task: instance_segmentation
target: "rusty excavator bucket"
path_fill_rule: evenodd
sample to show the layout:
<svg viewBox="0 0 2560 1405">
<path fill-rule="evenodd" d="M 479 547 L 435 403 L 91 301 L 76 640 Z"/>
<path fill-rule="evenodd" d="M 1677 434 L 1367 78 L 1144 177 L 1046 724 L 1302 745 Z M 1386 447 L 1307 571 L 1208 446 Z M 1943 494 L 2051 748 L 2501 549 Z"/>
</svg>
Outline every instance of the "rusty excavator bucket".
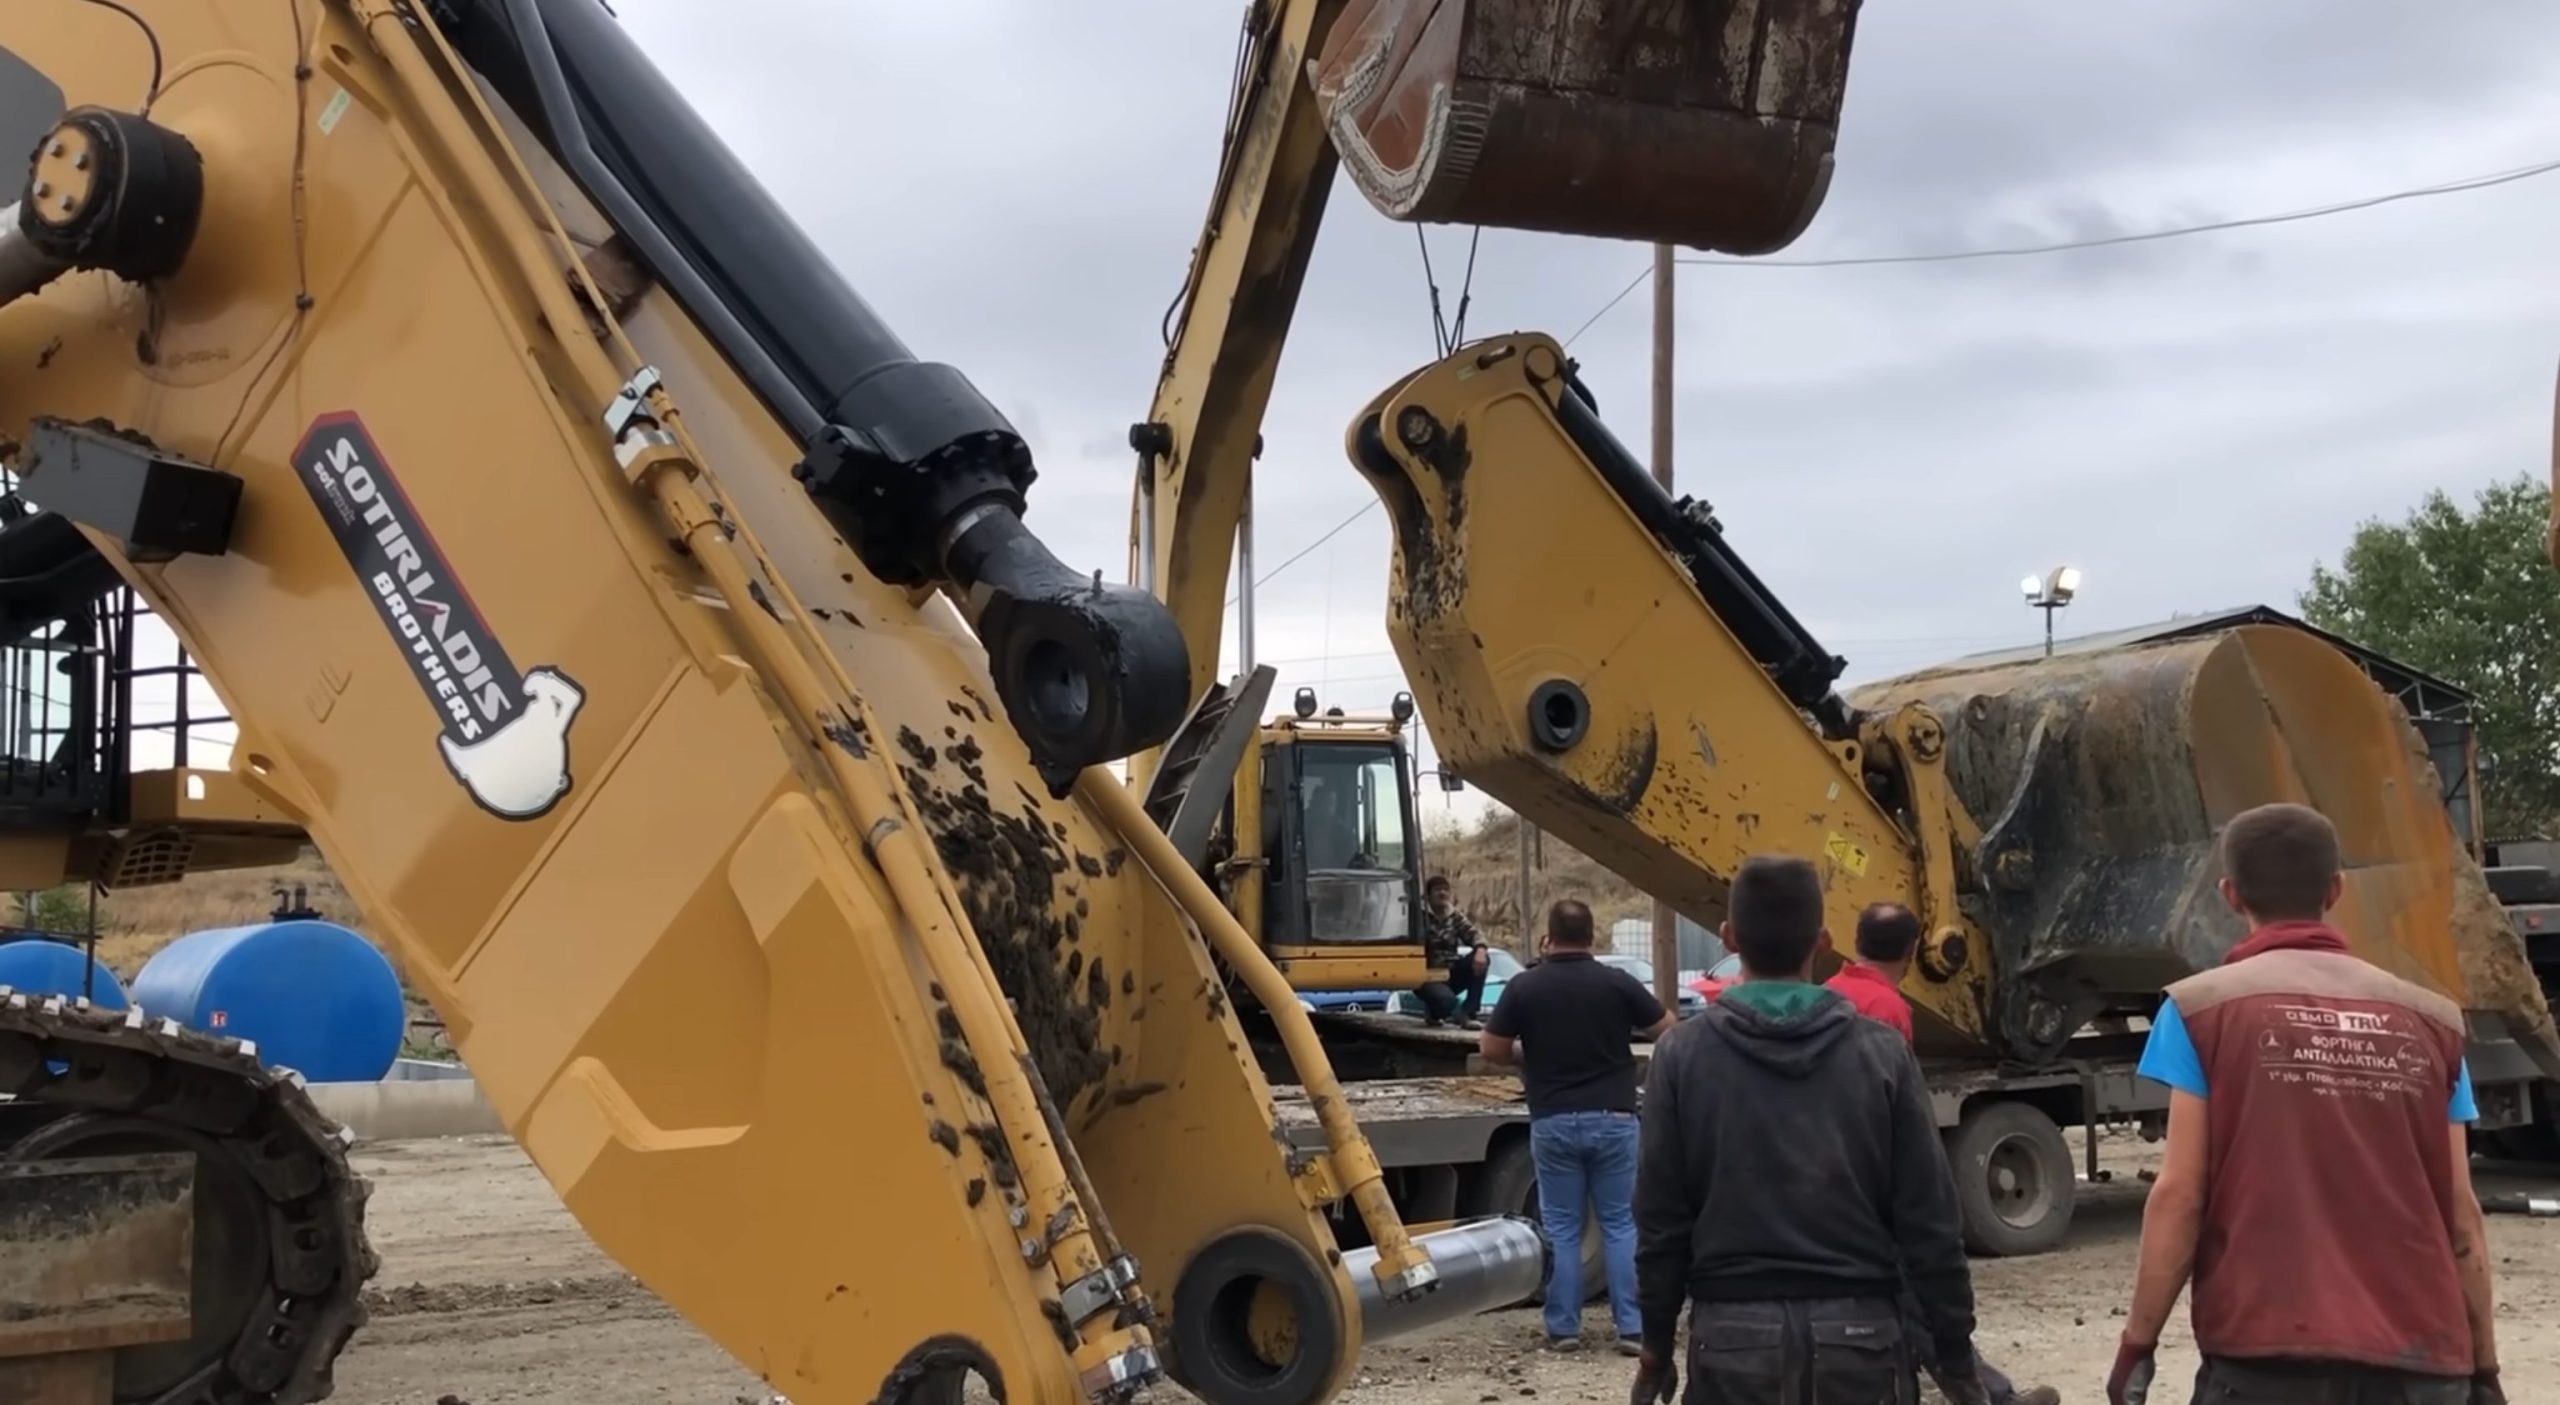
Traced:
<svg viewBox="0 0 2560 1405">
<path fill-rule="evenodd" d="M 2232 815 L 2263 802 L 2292 801 L 2314 805 L 2337 824 L 2348 872 L 2345 894 L 2333 917 L 2360 955 L 2497 1020 L 2534 1062 L 2560 1075 L 2560 1036 L 2516 934 L 2470 853 L 2457 839 L 2425 744 L 2405 713 L 2345 655 L 2314 633 L 2279 625 L 2247 624 L 2213 633 L 1968 667 L 1962 663 L 1869 686 L 1852 697 L 1861 709 L 1925 702 L 1947 723 L 1949 780 L 1983 830 L 1973 861 L 1988 894 L 1979 917 L 1995 943 L 1997 1041 L 2014 1052 L 2049 1051 L 2095 1010 L 2123 1005 L 2183 975 L 2218 964 L 2243 931 L 2219 897 L 2215 834 Z"/>
<path fill-rule="evenodd" d="M 1858 0 L 1348 0 L 1309 73 L 1340 162 L 1372 204 L 1397 221 L 1478 225 L 1667 243 L 1740 254 L 1773 252 L 1800 236 L 1821 205 L 1830 181 Z"/>
</svg>

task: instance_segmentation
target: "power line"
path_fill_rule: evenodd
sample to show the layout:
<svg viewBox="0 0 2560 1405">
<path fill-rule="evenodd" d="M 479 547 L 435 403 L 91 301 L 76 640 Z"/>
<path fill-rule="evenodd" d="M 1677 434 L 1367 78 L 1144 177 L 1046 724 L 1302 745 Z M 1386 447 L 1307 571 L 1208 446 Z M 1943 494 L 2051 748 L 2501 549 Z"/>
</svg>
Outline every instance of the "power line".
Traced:
<svg viewBox="0 0 2560 1405">
<path fill-rule="evenodd" d="M 1268 583 L 1279 574 L 1303 559 L 1377 506 L 1379 501 L 1373 497 L 1364 503 L 1361 507 L 1301 549 L 1252 582 L 1255 588 Z M 1234 607 L 1242 599 L 1241 592 L 1225 601 L 1227 607 Z"/>
<path fill-rule="evenodd" d="M 2296 210 L 2126 234 L 2021 246 L 1874 256 L 1806 259 L 1736 258 L 1693 256 L 1680 258 L 1679 263 L 1724 268 L 1771 268 L 1796 269 L 1887 266 L 2041 256 L 2305 221 L 2375 208 L 2397 202 L 2476 191 L 2544 175 L 2560 169 L 2560 160 L 2549 160 L 2521 167 Z M 1565 341 L 1567 347 L 1650 277 L 1650 266 L 1639 272 Z"/>
<path fill-rule="evenodd" d="M 2560 158 L 2515 168 L 2290 211 L 2117 235 L 2032 245 L 1891 255 L 1810 259 L 1729 258 L 1694 256 L 1680 258 L 1679 263 L 1724 268 L 1838 268 L 1940 263 L 2037 256 L 2158 241 L 2319 219 L 2405 201 L 2476 191 L 2560 171 Z M 1374 497 L 1349 516 L 1252 583 L 1258 588 L 1313 552 L 1378 505 Z M 1652 270 L 1648 263 L 1562 342 L 1569 347 L 1649 278 Z M 1225 602 L 1231 608 L 1241 601 L 1241 593 Z"/>
<path fill-rule="evenodd" d="M 2514 169 L 2287 212 L 2121 235 L 2028 246 L 1887 256 L 1816 259 L 1741 259 L 1694 256 L 1679 259 L 1684 264 L 1743 267 L 1813 268 L 1949 262 L 1992 258 L 2036 256 L 2085 249 L 2108 247 L 2295 222 L 2369 209 L 2402 201 L 2473 191 L 2510 183 L 2560 170 L 2560 159 Z"/>
</svg>

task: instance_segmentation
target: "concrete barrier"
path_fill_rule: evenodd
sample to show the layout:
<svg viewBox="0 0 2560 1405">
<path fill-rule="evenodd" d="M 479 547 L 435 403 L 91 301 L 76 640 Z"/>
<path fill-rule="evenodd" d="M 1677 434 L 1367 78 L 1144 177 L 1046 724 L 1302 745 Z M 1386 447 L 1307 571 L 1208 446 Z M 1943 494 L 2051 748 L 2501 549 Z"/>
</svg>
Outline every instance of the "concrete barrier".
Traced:
<svg viewBox="0 0 2560 1405">
<path fill-rule="evenodd" d="M 451 1073 L 395 1068 L 391 1076 L 377 1083 L 315 1083 L 307 1091 L 321 1114 L 348 1126 L 361 1141 L 388 1141 L 499 1133 L 507 1130 L 475 1082 L 455 1066 L 426 1065 L 425 1069 L 457 1068 Z"/>
</svg>

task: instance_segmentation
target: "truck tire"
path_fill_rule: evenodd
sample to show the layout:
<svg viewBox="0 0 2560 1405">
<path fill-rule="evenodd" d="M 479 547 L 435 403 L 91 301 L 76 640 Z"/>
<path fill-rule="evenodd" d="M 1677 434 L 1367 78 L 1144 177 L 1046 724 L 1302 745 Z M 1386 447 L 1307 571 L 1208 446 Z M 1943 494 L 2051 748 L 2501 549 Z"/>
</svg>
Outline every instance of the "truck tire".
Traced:
<svg viewBox="0 0 2560 1405">
<path fill-rule="evenodd" d="M 1966 1107 L 1958 1126 L 1946 1136 L 1945 1147 L 1954 1174 L 1966 1248 L 1982 1256 L 2025 1256 L 2043 1253 L 2061 1244 L 2073 1215 L 2077 1181 L 2070 1151 L 2059 1126 L 2036 1106 L 2014 1101 L 1987 1101 Z"/>
<path fill-rule="evenodd" d="M 1542 1225 L 1531 1146 L 1526 1134 L 1500 1143 L 1477 1170 L 1473 1190 L 1463 1210 L 1468 1215 L 1516 1215 Z M 1602 1246 L 1596 1216 L 1585 1214 L 1581 1260 L 1585 1302 L 1598 1300 L 1606 1291 Z M 1541 1300 L 1543 1284 L 1540 1293 L 1522 1301 L 1533 1303 Z"/>
<path fill-rule="evenodd" d="M 2550 1083 L 2539 1083 L 2527 1089 L 2527 1104 L 2533 1119 L 2521 1126 L 2474 1134 L 2471 1142 L 2475 1153 L 2545 1169 L 2560 1165 L 2560 1095 Z"/>
</svg>

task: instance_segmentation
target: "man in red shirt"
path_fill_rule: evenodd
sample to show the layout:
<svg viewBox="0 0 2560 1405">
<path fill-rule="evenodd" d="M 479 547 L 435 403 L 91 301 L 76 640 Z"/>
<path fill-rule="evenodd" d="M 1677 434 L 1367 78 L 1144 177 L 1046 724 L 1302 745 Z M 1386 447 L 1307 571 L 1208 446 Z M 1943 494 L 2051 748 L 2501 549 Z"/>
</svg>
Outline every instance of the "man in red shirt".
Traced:
<svg viewBox="0 0 2560 1405">
<path fill-rule="evenodd" d="M 1915 952 L 1922 931 L 1916 914 L 1903 905 L 1881 902 L 1866 907 L 1857 918 L 1854 941 L 1854 959 L 1847 962 L 1824 985 L 1843 996 L 1861 1016 L 1895 1029 L 1907 1044 L 1915 1039 L 1910 1005 L 1899 989 Z M 2048 1386 L 2020 1388 L 1976 1351 L 1975 1365 L 1992 1405 L 2059 1405 L 2059 1392 Z M 1906 1316 L 1916 1320 L 1917 1304 L 1905 1303 Z M 1934 1378 L 1938 1375 L 1936 1361 L 1924 1363 Z"/>
<path fill-rule="evenodd" d="M 1899 990 L 1920 937 L 1920 924 L 1912 910 L 1894 903 L 1875 903 L 1862 910 L 1856 923 L 1853 958 L 1824 984 L 1843 995 L 1858 1013 L 1894 1028 L 1908 1042 L 1915 1038 L 1910 1006 Z"/>
<path fill-rule="evenodd" d="M 2169 985 L 2138 1070 L 2171 1090 L 2163 1163 L 2145 1209 L 2136 1284 L 2107 1393 L 2111 1405 L 2140 1405 L 2149 1394 L 2157 1339 L 2179 1295 L 2192 1278 L 2191 1324 L 2203 1361 L 2194 1397 L 2243 1405 L 2352 1400 L 2362 1405 L 2501 1405 L 2488 1252 L 2462 1124 L 2477 1117 L 2464 1058 L 2464 1015 L 2454 1002 L 2359 959 L 2324 917 L 2343 892 L 2339 838 L 2326 818 L 2304 806 L 2276 804 L 2238 814 L 2223 831 L 2221 895 L 2250 928 L 2220 965 Z"/>
</svg>

